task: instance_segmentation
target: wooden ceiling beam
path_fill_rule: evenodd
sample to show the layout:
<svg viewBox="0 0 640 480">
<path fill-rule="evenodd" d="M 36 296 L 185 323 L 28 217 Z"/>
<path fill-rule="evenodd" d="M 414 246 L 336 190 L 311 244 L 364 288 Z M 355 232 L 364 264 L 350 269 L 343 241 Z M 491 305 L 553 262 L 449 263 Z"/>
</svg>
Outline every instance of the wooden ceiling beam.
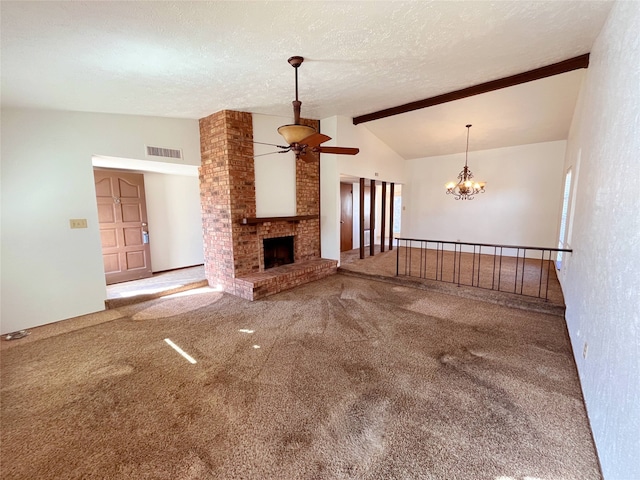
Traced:
<svg viewBox="0 0 640 480">
<path fill-rule="evenodd" d="M 354 125 L 384 118 L 432 106 L 513 86 L 588 67 L 589 61 L 589 53 L 550 65 L 525 72 L 480 84 L 444 94 L 371 113 L 352 118 Z"/>
</svg>

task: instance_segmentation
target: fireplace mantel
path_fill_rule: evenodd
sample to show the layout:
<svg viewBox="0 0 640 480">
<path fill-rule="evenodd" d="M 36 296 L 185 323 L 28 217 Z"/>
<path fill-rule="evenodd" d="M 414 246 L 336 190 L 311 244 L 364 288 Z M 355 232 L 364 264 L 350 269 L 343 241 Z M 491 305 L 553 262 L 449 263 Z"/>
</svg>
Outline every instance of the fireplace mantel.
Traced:
<svg viewBox="0 0 640 480">
<path fill-rule="evenodd" d="M 286 221 L 293 222 L 297 222 L 305 220 L 319 219 L 319 215 L 299 215 L 297 216 L 290 216 L 268 217 L 254 217 L 242 218 L 239 222 L 243 225 L 253 225 L 271 222 Z"/>
</svg>

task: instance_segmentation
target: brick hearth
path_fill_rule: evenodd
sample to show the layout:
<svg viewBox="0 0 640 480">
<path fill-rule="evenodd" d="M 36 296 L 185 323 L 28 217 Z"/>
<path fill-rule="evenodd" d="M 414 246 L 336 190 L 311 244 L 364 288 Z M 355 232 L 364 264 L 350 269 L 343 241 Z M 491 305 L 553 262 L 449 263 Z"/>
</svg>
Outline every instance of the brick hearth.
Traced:
<svg viewBox="0 0 640 480">
<path fill-rule="evenodd" d="M 200 182 L 204 242 L 205 272 L 209 285 L 220 286 L 226 292 L 253 300 L 336 273 L 337 261 L 320 259 L 319 202 L 319 154 L 307 154 L 305 160 L 296 160 L 296 207 L 298 216 L 312 215 L 316 218 L 301 220 L 282 220 L 246 225 L 241 224 L 242 219 L 256 217 L 255 176 L 253 153 L 252 117 L 250 113 L 230 111 L 222 111 L 200 120 L 201 155 Z M 294 235 L 294 264 L 264 270 L 263 239 Z M 319 129 L 319 121 L 302 119 L 301 123 Z"/>
</svg>

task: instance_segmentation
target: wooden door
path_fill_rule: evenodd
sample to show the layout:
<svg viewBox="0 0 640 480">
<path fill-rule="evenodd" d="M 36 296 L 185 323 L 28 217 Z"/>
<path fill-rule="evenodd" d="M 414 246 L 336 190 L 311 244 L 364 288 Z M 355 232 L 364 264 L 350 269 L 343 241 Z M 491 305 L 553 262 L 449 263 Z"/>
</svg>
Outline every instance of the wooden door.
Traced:
<svg viewBox="0 0 640 480">
<path fill-rule="evenodd" d="M 341 244 L 340 251 L 342 252 L 354 249 L 353 248 L 353 202 L 352 185 L 343 183 L 340 184 L 341 206 L 341 227 L 340 232 Z"/>
<path fill-rule="evenodd" d="M 110 284 L 150 277 L 152 273 L 151 265 L 143 175 L 123 171 L 94 169 L 94 173 L 100 231 L 106 283 Z"/>
</svg>

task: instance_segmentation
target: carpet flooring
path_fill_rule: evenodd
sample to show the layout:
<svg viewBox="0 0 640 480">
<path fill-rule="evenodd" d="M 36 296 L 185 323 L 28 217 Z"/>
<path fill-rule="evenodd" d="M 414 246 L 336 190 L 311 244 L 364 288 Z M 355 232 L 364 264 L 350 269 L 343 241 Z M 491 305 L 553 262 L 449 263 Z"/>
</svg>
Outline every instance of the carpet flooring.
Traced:
<svg viewBox="0 0 640 480">
<path fill-rule="evenodd" d="M 564 322 L 560 317 L 338 274 L 254 303 L 203 288 L 33 329 L 28 338 L 1 342 L 1 424 L 0 465 L 3 479 L 435 479 L 540 480 L 601 478 Z M 168 338 L 196 361 L 192 364 L 167 343 Z"/>
</svg>

